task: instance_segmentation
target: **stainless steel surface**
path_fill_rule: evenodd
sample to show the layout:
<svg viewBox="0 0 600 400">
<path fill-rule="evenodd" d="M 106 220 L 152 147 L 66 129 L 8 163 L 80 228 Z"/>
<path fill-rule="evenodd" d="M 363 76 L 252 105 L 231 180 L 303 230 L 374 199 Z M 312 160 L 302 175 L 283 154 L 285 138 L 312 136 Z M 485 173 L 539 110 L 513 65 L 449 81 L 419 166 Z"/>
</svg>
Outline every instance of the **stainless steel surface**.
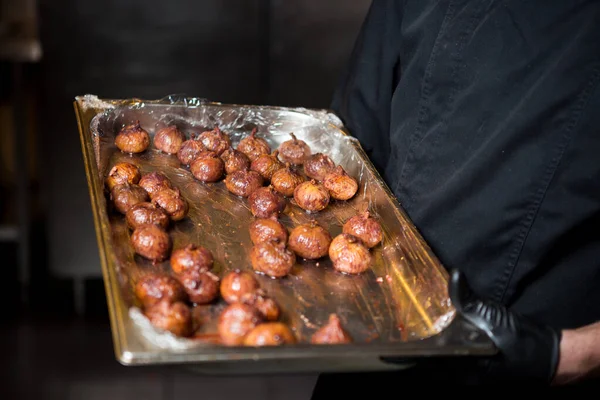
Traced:
<svg viewBox="0 0 600 400">
<path fill-rule="evenodd" d="M 201 363 L 209 369 L 236 360 L 258 361 L 257 368 L 280 363 L 282 370 L 297 370 L 311 360 L 324 368 L 329 365 L 336 370 L 351 369 L 357 358 L 366 357 L 376 361 L 381 356 L 404 356 L 419 357 L 439 355 L 489 354 L 495 351 L 490 341 L 464 322 L 456 319 L 446 290 L 447 274 L 369 161 L 357 141 L 346 133 L 337 117 L 325 111 L 216 104 L 190 99 L 162 101 L 104 101 L 91 96 L 77 98 L 75 103 L 111 317 L 116 356 L 123 364 Z M 290 201 L 281 221 L 289 228 L 315 217 L 334 237 L 348 218 L 366 209 L 383 223 L 385 241 L 373 250 L 374 262 L 370 270 L 361 276 L 347 276 L 334 272 L 328 259 L 317 262 L 299 261 L 288 277 L 276 280 L 257 275 L 262 286 L 276 299 L 283 309 L 283 320 L 292 327 L 300 343 L 276 348 L 249 348 L 225 347 L 215 343 L 216 317 L 224 305 L 221 299 L 216 305 L 196 307 L 195 314 L 202 316 L 202 323 L 195 339 L 183 339 L 154 329 L 136 306 L 131 289 L 139 277 L 151 271 L 171 271 L 168 262 L 155 265 L 135 255 L 129 243 L 129 233 L 122 216 L 109 212 L 103 185 L 107 171 L 118 161 L 127 160 L 138 164 L 144 173 L 156 170 L 164 172 L 181 191 L 190 204 L 189 215 L 169 230 L 175 249 L 191 242 L 207 247 L 216 257 L 215 273 L 221 276 L 235 268 L 252 270 L 247 256 L 251 246 L 247 227 L 252 218 L 246 201 L 227 192 L 222 182 L 206 184 L 196 181 L 186 168 L 181 167 L 176 157 L 159 153 L 152 147 L 141 155 L 132 156 L 121 153 L 114 145 L 114 138 L 120 127 L 136 120 L 153 135 L 156 127 L 167 122 L 175 122 L 188 134 L 218 125 L 233 138 L 234 145 L 256 126 L 274 149 L 293 132 L 311 146 L 313 152 L 325 152 L 359 181 L 359 193 L 349 202 L 335 202 L 318 214 L 307 214 Z M 328 314 L 336 312 L 356 341 L 351 345 L 317 346 L 309 344 L 311 334 L 326 322 Z M 391 366 L 374 362 L 382 368 Z"/>
<path fill-rule="evenodd" d="M 8 242 L 17 240 L 19 237 L 19 230 L 17 226 L 15 225 L 0 225 L 0 242 Z"/>
</svg>

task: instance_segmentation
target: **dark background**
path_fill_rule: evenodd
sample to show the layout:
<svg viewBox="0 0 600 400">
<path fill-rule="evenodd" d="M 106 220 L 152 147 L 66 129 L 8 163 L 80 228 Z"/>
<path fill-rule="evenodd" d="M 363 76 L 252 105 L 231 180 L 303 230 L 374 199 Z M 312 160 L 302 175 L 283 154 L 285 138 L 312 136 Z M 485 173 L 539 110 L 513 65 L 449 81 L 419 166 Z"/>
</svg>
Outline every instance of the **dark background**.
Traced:
<svg viewBox="0 0 600 400">
<path fill-rule="evenodd" d="M 134 368 L 119 366 L 114 357 L 94 229 L 72 101 L 76 95 L 91 94 L 111 98 L 138 98 L 155 99 L 178 93 L 222 102 L 327 108 L 337 80 L 347 58 L 370 2 L 366 0 L 202 0 L 146 1 L 136 0 L 0 0 L 0 265 L 2 269 L 0 295 L 4 309 L 0 334 L 2 398 L 121 399 L 138 397 L 146 399 L 225 398 L 242 396 L 246 399 L 309 398 L 316 376 L 233 378 L 204 377 L 176 368 Z"/>
</svg>

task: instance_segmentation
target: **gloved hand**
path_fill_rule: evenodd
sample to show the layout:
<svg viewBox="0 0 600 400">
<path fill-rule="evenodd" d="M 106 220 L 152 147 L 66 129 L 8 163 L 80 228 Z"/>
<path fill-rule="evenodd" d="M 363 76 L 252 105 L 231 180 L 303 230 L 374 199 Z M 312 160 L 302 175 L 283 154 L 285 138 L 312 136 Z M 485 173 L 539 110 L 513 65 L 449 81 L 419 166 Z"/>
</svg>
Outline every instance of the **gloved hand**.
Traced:
<svg viewBox="0 0 600 400">
<path fill-rule="evenodd" d="M 463 274 L 457 270 L 453 270 L 450 275 L 449 290 L 450 298 L 457 311 L 457 313 L 486 333 L 495 344 L 499 351 L 498 355 L 488 360 L 489 364 L 488 377 L 494 380 L 522 381 L 523 383 L 544 384 L 549 384 L 553 378 L 557 368 L 559 355 L 561 332 L 544 325 L 537 324 L 527 318 L 508 309 L 501 304 L 494 303 L 477 297 L 473 292 Z"/>
</svg>

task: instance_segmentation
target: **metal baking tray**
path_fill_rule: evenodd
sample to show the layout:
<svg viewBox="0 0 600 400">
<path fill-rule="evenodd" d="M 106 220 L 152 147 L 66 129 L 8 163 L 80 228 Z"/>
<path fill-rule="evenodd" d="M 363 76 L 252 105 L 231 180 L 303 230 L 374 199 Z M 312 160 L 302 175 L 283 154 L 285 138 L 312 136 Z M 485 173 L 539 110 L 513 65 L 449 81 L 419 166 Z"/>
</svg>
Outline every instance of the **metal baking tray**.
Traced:
<svg viewBox="0 0 600 400">
<path fill-rule="evenodd" d="M 358 141 L 348 133 L 337 116 L 327 110 L 222 104 L 194 98 L 171 98 L 150 101 L 137 99 L 115 100 L 87 95 L 76 97 L 74 104 L 80 135 L 117 359 L 124 365 L 187 364 L 205 371 L 243 371 L 250 367 L 252 371 L 338 371 L 399 368 L 403 365 L 382 362 L 381 357 L 401 357 L 408 358 L 493 354 L 496 350 L 486 335 L 456 316 L 447 292 L 447 273 L 369 160 Z M 152 135 L 158 125 L 175 122 L 188 135 L 218 126 L 232 137 L 234 146 L 255 127 L 274 149 L 292 133 L 309 144 L 313 152 L 324 152 L 360 182 L 358 194 L 348 202 L 334 202 L 319 214 L 308 214 L 291 202 L 280 220 L 289 228 L 315 217 L 334 237 L 348 218 L 366 209 L 383 223 L 384 241 L 373 250 L 374 262 L 370 270 L 359 276 L 342 275 L 334 271 L 326 258 L 315 262 L 299 260 L 289 276 L 279 280 L 257 275 L 262 287 L 277 300 L 283 311 L 283 320 L 291 326 L 298 339 L 298 344 L 275 347 L 224 347 L 215 342 L 216 318 L 225 302 L 196 307 L 194 311 L 203 321 L 195 338 L 182 339 L 154 329 L 137 307 L 132 288 L 138 278 L 150 271 L 170 271 L 168 261 L 155 265 L 135 255 L 129 243 L 129 232 L 122 216 L 109 211 L 104 186 L 105 175 L 116 162 L 128 160 L 139 165 L 143 173 L 158 170 L 166 174 L 179 189 L 190 205 L 189 215 L 169 229 L 174 248 L 193 242 L 209 248 L 215 256 L 215 273 L 221 277 L 234 268 L 252 270 L 248 256 L 251 246 L 247 226 L 253 218 L 245 200 L 229 193 L 222 182 L 202 184 L 173 156 L 160 153 L 152 146 L 142 155 L 123 155 L 114 144 L 114 137 L 122 126 L 137 120 Z M 330 313 L 337 313 L 355 341 L 346 345 L 310 345 L 310 335 L 326 322 Z"/>
</svg>

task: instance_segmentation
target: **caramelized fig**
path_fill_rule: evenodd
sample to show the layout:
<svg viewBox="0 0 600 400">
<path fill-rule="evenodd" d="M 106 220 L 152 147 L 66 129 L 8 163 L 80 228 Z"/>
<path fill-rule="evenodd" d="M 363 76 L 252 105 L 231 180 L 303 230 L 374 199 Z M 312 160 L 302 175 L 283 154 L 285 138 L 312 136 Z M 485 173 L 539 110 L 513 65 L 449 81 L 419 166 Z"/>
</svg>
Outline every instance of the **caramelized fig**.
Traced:
<svg viewBox="0 0 600 400">
<path fill-rule="evenodd" d="M 262 320 L 258 311 L 254 308 L 246 304 L 240 303 L 235 303 L 226 307 L 219 316 L 218 323 L 218 331 L 222 343 L 227 346 L 233 346 L 242 345 L 247 334 L 259 324 Z"/>
<path fill-rule="evenodd" d="M 252 306 L 257 309 L 262 316 L 266 321 L 276 321 L 280 316 L 281 312 L 279 307 L 275 300 L 268 296 L 266 294 L 262 289 L 258 289 L 251 292 L 246 293 L 241 296 L 240 302 Z"/>
<path fill-rule="evenodd" d="M 213 130 L 207 131 L 200 134 L 198 138 L 209 151 L 216 153 L 217 156 L 219 156 L 226 150 L 231 146 L 231 140 L 229 136 L 225 133 L 221 131 L 219 127 L 215 127 Z"/>
<path fill-rule="evenodd" d="M 171 255 L 170 262 L 172 270 L 177 274 L 189 273 L 193 272 L 197 273 L 207 271 L 212 269 L 214 264 L 214 257 L 210 250 L 195 244 L 188 244 L 187 246 L 174 250 Z"/>
<path fill-rule="evenodd" d="M 269 276 L 273 278 L 280 278 L 289 274 L 296 261 L 295 253 L 288 249 L 285 245 L 286 244 L 275 241 L 270 241 L 266 242 L 262 242 L 254 246 L 250 253 L 250 260 L 254 270 L 258 272 Z"/>
<path fill-rule="evenodd" d="M 150 137 L 147 131 L 142 128 L 139 121 L 134 122 L 136 123 L 124 127 L 117 135 L 115 139 L 115 144 L 123 153 L 140 153 L 146 150 L 150 143 Z"/>
<path fill-rule="evenodd" d="M 289 133 L 292 139 L 284 142 L 280 145 L 279 150 L 279 156 L 282 161 L 288 163 L 296 165 L 300 165 L 304 163 L 307 158 L 311 156 L 311 149 L 305 141 L 297 139 L 294 133 Z"/>
<path fill-rule="evenodd" d="M 257 128 L 254 128 L 249 136 L 242 139 L 238 144 L 237 149 L 243 153 L 249 158 L 251 162 L 255 160 L 259 156 L 263 154 L 271 154 L 271 149 L 269 145 L 266 140 L 260 137 L 256 136 Z"/>
<path fill-rule="evenodd" d="M 186 272 L 177 276 L 188 295 L 190 302 L 197 304 L 208 304 L 212 302 L 217 298 L 219 291 L 219 277 L 209 271 L 204 271 L 202 272 Z"/>
<path fill-rule="evenodd" d="M 270 186 L 268 187 L 262 187 L 252 192 L 248 198 L 249 207 L 254 216 L 260 218 L 268 218 L 273 216 L 277 216 L 285 210 L 287 203 L 286 199 L 281 194 L 277 192 Z"/>
<path fill-rule="evenodd" d="M 249 228 L 250 238 L 253 243 L 256 244 L 261 242 L 275 240 L 281 242 L 286 243 L 288 239 L 288 232 L 285 226 L 279 221 L 275 215 L 273 215 L 269 218 L 257 218 L 251 222 Z"/>
<path fill-rule="evenodd" d="M 299 184 L 294 191 L 294 199 L 298 206 L 307 211 L 316 212 L 320 211 L 326 208 L 330 201 L 330 195 L 328 190 L 320 183 L 313 179 Z"/>
<path fill-rule="evenodd" d="M 382 228 L 379 222 L 370 216 L 369 212 L 365 211 L 364 213 L 355 216 L 349 219 L 343 226 L 343 233 L 350 234 L 361 239 L 368 248 L 372 248 L 379 244 L 383 239 L 383 233 Z"/>
<path fill-rule="evenodd" d="M 259 173 L 265 180 L 269 181 L 272 177 L 274 173 L 281 169 L 285 167 L 283 163 L 278 159 L 278 150 L 276 150 L 271 154 L 261 154 L 254 160 L 251 163 L 250 169 Z"/>
<path fill-rule="evenodd" d="M 220 293 L 222 298 L 228 303 L 232 304 L 240 301 L 243 296 L 249 293 L 252 293 L 260 288 L 259 283 L 255 276 L 251 272 L 235 270 L 227 274 L 222 280 L 220 286 Z"/>
<path fill-rule="evenodd" d="M 327 255 L 332 238 L 328 230 L 321 226 L 314 219 L 310 223 L 297 226 L 290 233 L 288 247 L 300 257 L 311 260 L 319 259 Z"/>
<path fill-rule="evenodd" d="M 296 343 L 296 339 L 291 330 L 286 324 L 279 322 L 267 322 L 258 325 L 247 334 L 244 340 L 244 345 L 247 346 L 257 347 L 266 346 L 277 346 Z"/>
<path fill-rule="evenodd" d="M 305 174 L 310 178 L 319 181 L 323 181 L 326 175 L 334 170 L 336 166 L 329 156 L 322 153 L 316 153 L 307 158 L 303 166 Z"/>
<path fill-rule="evenodd" d="M 171 182 L 167 176 L 160 172 L 155 171 L 143 175 L 139 181 L 139 185 L 144 188 L 151 198 L 153 198 L 154 194 L 163 189 L 173 189 Z"/>
<path fill-rule="evenodd" d="M 324 186 L 328 189 L 332 198 L 343 201 L 351 199 L 356 193 L 358 189 L 358 185 L 357 180 L 347 174 L 343 167 L 339 166 L 326 175 L 323 182 Z"/>
<path fill-rule="evenodd" d="M 145 313 L 151 324 L 155 327 L 169 332 L 180 337 L 189 337 L 193 332 L 193 323 L 191 310 L 187 305 L 181 302 L 172 303 L 167 301 L 162 301 L 157 304 L 147 309 Z"/>
<path fill-rule="evenodd" d="M 229 175 L 239 170 L 249 170 L 251 162 L 245 154 L 231 147 L 222 153 L 221 158 L 224 162 L 225 173 Z"/>
<path fill-rule="evenodd" d="M 256 190 L 262 187 L 264 180 L 261 175 L 254 171 L 244 170 L 238 170 L 227 176 L 225 180 L 225 185 L 229 192 L 241 197 L 247 197 Z"/>
<path fill-rule="evenodd" d="M 343 327 L 339 318 L 336 314 L 330 314 L 327 324 L 323 326 L 314 333 L 311 339 L 311 344 L 342 344 L 351 343 L 353 340 L 351 336 Z"/>
<path fill-rule="evenodd" d="M 369 250 L 359 238 L 345 233 L 341 233 L 333 239 L 330 245 L 328 253 L 331 261 L 335 270 L 347 274 L 359 274 L 365 272 L 371 266 L 372 256 Z"/>
<path fill-rule="evenodd" d="M 294 191 L 297 186 L 306 181 L 305 177 L 299 174 L 291 169 L 288 162 L 285 168 L 277 170 L 271 177 L 271 184 L 276 191 L 287 197 L 293 197 Z"/>
<path fill-rule="evenodd" d="M 166 231 L 155 225 L 151 224 L 143 225 L 134 230 L 131 236 L 131 241 L 135 252 L 141 256 L 154 262 L 162 262 L 168 258 L 172 243 L 170 238 Z"/>
<path fill-rule="evenodd" d="M 120 213 L 125 214 L 133 206 L 140 203 L 147 202 L 149 199 L 148 193 L 143 188 L 138 185 L 125 183 L 114 187 L 111 192 L 111 197 L 116 208 Z"/>
<path fill-rule="evenodd" d="M 165 153 L 170 154 L 177 154 L 186 138 L 184 133 L 178 129 L 176 125 L 172 125 L 163 128 L 156 132 L 154 138 L 154 146 L 159 150 Z"/>
<path fill-rule="evenodd" d="M 176 279 L 169 275 L 160 273 L 154 273 L 143 276 L 135 285 L 134 291 L 135 295 L 142 304 L 143 308 L 148 308 L 162 301 L 167 301 L 171 303 L 178 302 L 183 302 L 187 301 L 187 295 L 181 283 Z"/>
<path fill-rule="evenodd" d="M 190 165 L 202 152 L 208 151 L 201 141 L 196 138 L 192 138 L 183 142 L 177 154 L 179 161 L 184 165 Z"/>
<path fill-rule="evenodd" d="M 167 229 L 170 223 L 170 217 L 164 210 L 149 202 L 142 202 L 130 207 L 126 213 L 126 221 L 129 228 L 134 229 L 146 224 L 153 224 L 163 229 Z"/>
<path fill-rule="evenodd" d="M 217 154 L 211 151 L 203 153 L 191 163 L 190 170 L 195 178 L 203 182 L 216 182 L 224 175 L 224 162 Z"/>
<path fill-rule="evenodd" d="M 187 214 L 189 210 L 188 202 L 182 197 L 178 189 L 162 189 L 154 194 L 151 202 L 165 210 L 170 217 L 172 221 L 178 221 L 184 218 Z"/>
<path fill-rule="evenodd" d="M 118 185 L 127 183 L 130 184 L 138 184 L 140 180 L 141 176 L 139 167 L 131 163 L 125 162 L 119 162 L 114 165 L 109 172 L 106 180 L 106 184 L 109 191 L 112 191 L 113 188 Z"/>
</svg>

